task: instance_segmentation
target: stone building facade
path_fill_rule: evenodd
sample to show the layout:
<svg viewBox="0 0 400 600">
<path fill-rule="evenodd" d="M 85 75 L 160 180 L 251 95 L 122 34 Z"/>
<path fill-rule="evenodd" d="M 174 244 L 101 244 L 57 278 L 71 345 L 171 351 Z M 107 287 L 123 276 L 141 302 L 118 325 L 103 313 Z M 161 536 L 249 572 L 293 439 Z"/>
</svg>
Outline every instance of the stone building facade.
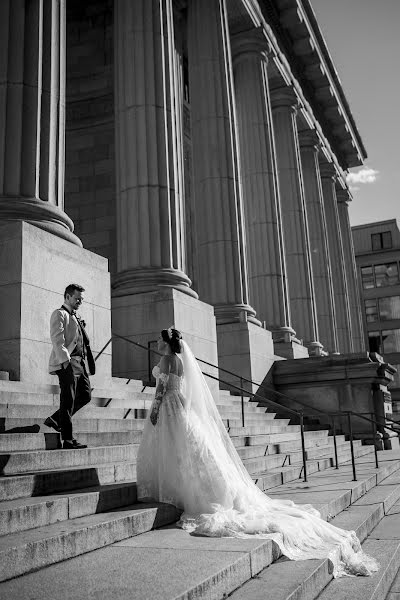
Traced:
<svg viewBox="0 0 400 600">
<path fill-rule="evenodd" d="M 346 184 L 346 171 L 363 163 L 366 153 L 309 0 L 206 0 L 6 0 L 1 3 L 0 220 L 2 224 L 3 324 L 0 333 L 0 365 L 18 378 L 37 378 L 49 345 L 46 322 L 51 308 L 58 305 L 65 282 L 77 280 L 87 286 L 87 319 L 93 331 L 95 351 L 103 347 L 112 331 L 146 344 L 157 338 L 160 329 L 174 323 L 185 335 L 199 357 L 261 382 L 276 360 L 366 352 L 348 210 L 351 195 Z M 148 359 L 117 339 L 113 344 L 113 374 L 145 377 Z M 111 376 L 111 348 L 103 354 L 103 376 Z M 40 324 L 33 324 L 29 308 L 32 304 L 41 306 Z"/>
</svg>

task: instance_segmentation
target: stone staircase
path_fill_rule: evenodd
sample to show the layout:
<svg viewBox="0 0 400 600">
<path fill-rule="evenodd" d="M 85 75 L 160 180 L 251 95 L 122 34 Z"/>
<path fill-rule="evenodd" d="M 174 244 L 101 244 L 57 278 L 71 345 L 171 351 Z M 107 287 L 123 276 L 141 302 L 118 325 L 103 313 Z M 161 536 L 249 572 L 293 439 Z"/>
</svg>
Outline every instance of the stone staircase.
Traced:
<svg viewBox="0 0 400 600">
<path fill-rule="evenodd" d="M 142 383 L 114 380 L 111 389 L 94 389 L 92 403 L 73 417 L 78 440 L 89 444 L 86 450 L 66 451 L 59 449 L 59 435 L 43 425 L 43 421 L 58 404 L 58 386 L 31 386 L 18 382 L 0 381 L 0 582 L 0 596 L 22 598 L 21 591 L 40 568 L 44 574 L 54 569 L 68 568 L 76 559 L 90 565 L 96 553 L 124 545 L 134 554 L 146 547 L 154 558 L 154 540 L 168 537 L 168 547 L 172 553 L 169 560 L 179 560 L 179 549 L 186 544 L 207 548 L 217 541 L 191 537 L 173 526 L 179 515 L 177 510 L 169 505 L 136 503 L 136 457 L 145 417 L 152 401 L 153 391 L 148 388 L 142 393 Z M 301 488 L 303 495 L 297 502 L 315 502 L 315 498 L 305 498 L 303 493 L 313 485 L 301 483 L 302 459 L 299 426 L 289 424 L 289 419 L 277 419 L 274 414 L 245 400 L 245 427 L 242 426 L 240 399 L 222 390 L 217 404 L 221 415 L 240 456 L 257 485 L 272 495 L 289 494 L 288 490 Z M 351 470 L 349 466 L 344 466 L 338 471 L 333 468 L 333 441 L 326 430 L 305 431 L 308 473 L 315 479 L 331 472 L 342 479 L 338 488 L 349 487 L 353 489 L 320 506 L 324 515 L 336 515 L 393 471 L 397 461 L 383 467 L 360 484 L 351 486 L 347 480 Z M 250 578 L 250 585 L 257 564 L 259 574 L 278 556 L 272 544 L 263 540 L 218 540 L 217 548 L 224 548 L 224 559 L 237 557 L 235 552 L 251 558 L 250 576 L 238 582 L 236 574 L 223 594 L 230 593 Z M 372 471 L 373 448 L 355 442 L 355 455 Z M 337 436 L 339 464 L 344 464 L 350 460 L 349 443 L 341 436 Z M 212 594 L 197 588 L 195 597 L 222 598 L 216 586 Z M 159 597 L 147 590 L 130 596 L 137 599 Z M 150 566 L 139 561 L 144 579 Z M 160 598 L 173 598 L 164 590 Z M 131 570 L 136 564 L 132 554 Z M 39 598 L 56 597 L 42 594 Z M 18 596 L 11 590 L 19 589 Z"/>
</svg>

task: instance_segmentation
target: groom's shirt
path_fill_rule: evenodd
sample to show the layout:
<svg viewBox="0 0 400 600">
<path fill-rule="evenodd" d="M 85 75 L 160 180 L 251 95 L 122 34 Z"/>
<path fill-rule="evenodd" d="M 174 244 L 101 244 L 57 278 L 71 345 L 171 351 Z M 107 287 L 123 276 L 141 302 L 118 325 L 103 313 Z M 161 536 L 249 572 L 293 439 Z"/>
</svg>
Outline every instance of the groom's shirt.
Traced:
<svg viewBox="0 0 400 600">
<path fill-rule="evenodd" d="M 72 355 L 79 356 L 83 356 L 83 341 L 82 332 L 75 316 L 71 314 L 67 307 L 64 305 L 53 312 L 50 319 L 50 334 L 52 345 L 52 350 L 49 361 L 49 371 L 52 375 L 62 368 L 62 364 L 70 360 Z"/>
</svg>

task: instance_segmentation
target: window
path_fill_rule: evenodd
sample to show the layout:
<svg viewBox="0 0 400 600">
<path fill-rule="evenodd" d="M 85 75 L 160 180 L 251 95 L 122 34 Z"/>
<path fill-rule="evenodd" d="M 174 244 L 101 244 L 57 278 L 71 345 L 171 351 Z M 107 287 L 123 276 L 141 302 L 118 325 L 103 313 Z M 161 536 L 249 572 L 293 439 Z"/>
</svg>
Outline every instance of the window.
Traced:
<svg viewBox="0 0 400 600">
<path fill-rule="evenodd" d="M 381 341 L 380 332 L 378 331 L 369 331 L 368 334 L 369 342 L 369 346 L 370 352 L 374 352 L 379 353 L 381 352 Z"/>
<path fill-rule="evenodd" d="M 370 289 L 374 287 L 374 281 L 373 270 L 372 266 L 368 266 L 370 267 L 362 267 L 361 270 L 362 285 L 364 289 Z"/>
<path fill-rule="evenodd" d="M 400 352 L 400 329 L 393 329 L 391 330 L 386 330 L 382 331 L 382 344 L 384 353 L 395 352 Z"/>
<path fill-rule="evenodd" d="M 385 297 L 379 299 L 379 319 L 383 321 L 388 320 L 396 319 L 400 319 L 400 296 L 393 296 L 391 297 Z M 367 303 L 372 301 L 366 301 L 366 307 L 367 321 L 372 322 L 368 320 Z"/>
<path fill-rule="evenodd" d="M 365 308 L 366 320 L 368 323 L 378 321 L 377 299 L 371 299 L 369 300 L 365 300 Z"/>
<path fill-rule="evenodd" d="M 372 250 L 374 251 L 384 249 L 388 249 L 392 248 L 392 236 L 390 231 L 386 231 L 388 232 L 376 233 L 371 235 Z"/>
<path fill-rule="evenodd" d="M 374 267 L 376 287 L 383 287 L 393 285 L 395 285 L 399 282 L 398 269 L 397 263 L 386 263 L 388 264 L 375 265 Z"/>
</svg>

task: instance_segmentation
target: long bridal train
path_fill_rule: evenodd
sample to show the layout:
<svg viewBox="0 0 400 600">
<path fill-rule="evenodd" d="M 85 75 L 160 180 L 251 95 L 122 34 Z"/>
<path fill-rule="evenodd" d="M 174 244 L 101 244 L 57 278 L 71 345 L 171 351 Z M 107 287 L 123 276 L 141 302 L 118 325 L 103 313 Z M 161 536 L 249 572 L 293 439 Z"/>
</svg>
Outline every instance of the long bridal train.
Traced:
<svg viewBox="0 0 400 600">
<path fill-rule="evenodd" d="M 292 501 L 271 499 L 255 485 L 240 459 L 224 426 L 212 396 L 196 360 L 187 344 L 181 341 L 182 353 L 164 356 L 153 372 L 157 380 L 157 389 L 163 392 L 155 427 L 147 418 L 145 425 L 137 463 L 138 498 L 151 499 L 172 504 L 184 511 L 178 525 L 192 534 L 216 537 L 256 537 L 274 540 L 288 559 L 297 560 L 328 557 L 332 563 L 334 576 L 351 575 L 369 575 L 378 569 L 376 561 L 363 552 L 355 532 L 340 529 L 324 521 L 311 505 L 295 505 Z"/>
</svg>

